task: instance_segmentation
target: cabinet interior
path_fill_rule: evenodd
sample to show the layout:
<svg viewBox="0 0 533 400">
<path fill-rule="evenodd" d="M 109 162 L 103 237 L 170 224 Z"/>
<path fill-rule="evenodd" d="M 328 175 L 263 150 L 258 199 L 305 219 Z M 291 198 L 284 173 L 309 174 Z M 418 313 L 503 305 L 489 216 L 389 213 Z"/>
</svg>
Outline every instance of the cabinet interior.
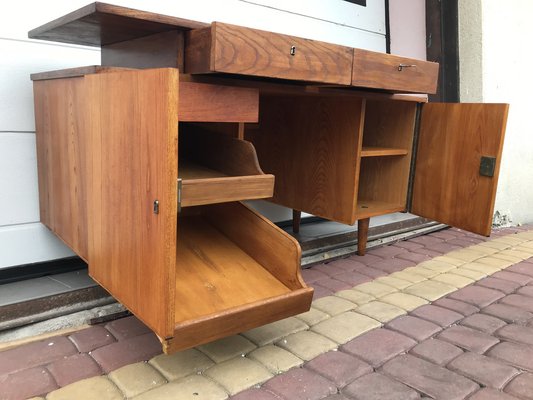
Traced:
<svg viewBox="0 0 533 400">
<path fill-rule="evenodd" d="M 361 151 L 357 201 L 355 213 L 357 220 L 386 213 L 401 211 L 405 210 L 412 151 L 412 145 L 417 103 L 404 101 L 366 100 L 363 134 Z"/>
</svg>

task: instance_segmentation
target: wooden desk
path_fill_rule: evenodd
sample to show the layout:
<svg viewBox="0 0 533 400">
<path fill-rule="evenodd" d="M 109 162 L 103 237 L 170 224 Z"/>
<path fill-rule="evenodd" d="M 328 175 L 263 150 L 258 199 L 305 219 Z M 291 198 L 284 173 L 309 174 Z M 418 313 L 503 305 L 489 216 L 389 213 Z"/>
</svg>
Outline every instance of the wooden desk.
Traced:
<svg viewBox="0 0 533 400">
<path fill-rule="evenodd" d="M 187 348 L 308 310 L 314 290 L 305 286 L 300 274 L 300 247 L 297 241 L 239 201 L 264 198 L 299 211 L 350 224 L 360 221 L 360 253 L 364 252 L 369 217 L 404 210 L 482 234 L 489 235 L 508 105 L 452 104 L 426 104 L 426 93 L 435 91 L 438 64 L 366 51 L 216 22 L 210 25 L 96 2 L 30 32 L 30 37 L 102 47 L 102 65 L 31 75 L 34 82 L 41 220 L 89 264 L 89 274 L 159 335 L 166 353 Z"/>
</svg>

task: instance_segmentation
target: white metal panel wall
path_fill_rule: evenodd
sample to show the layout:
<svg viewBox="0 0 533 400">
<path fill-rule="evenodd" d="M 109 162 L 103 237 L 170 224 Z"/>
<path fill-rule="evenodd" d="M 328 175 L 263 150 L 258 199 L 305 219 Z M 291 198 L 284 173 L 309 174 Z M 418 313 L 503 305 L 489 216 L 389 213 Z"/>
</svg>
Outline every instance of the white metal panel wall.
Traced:
<svg viewBox="0 0 533 400">
<path fill-rule="evenodd" d="M 0 268 L 37 262 L 69 256 L 73 253 L 39 222 L 37 174 L 32 89 L 29 73 L 78 66 L 98 64 L 100 60 L 99 49 L 32 40 L 27 39 L 27 31 L 87 4 L 91 0 L 51 0 L 44 2 L 22 1 L 10 3 L 9 8 L 0 13 L 0 93 Z M 216 20 L 350 46 L 380 51 L 385 51 L 384 0 L 368 0 L 368 7 L 363 7 L 340 0 L 295 0 L 290 2 L 282 0 L 199 0 L 192 2 L 170 2 L 162 0 L 148 2 L 140 0 L 108 0 L 114 4 L 207 22 Z M 283 211 L 277 219 L 285 219 Z"/>
</svg>

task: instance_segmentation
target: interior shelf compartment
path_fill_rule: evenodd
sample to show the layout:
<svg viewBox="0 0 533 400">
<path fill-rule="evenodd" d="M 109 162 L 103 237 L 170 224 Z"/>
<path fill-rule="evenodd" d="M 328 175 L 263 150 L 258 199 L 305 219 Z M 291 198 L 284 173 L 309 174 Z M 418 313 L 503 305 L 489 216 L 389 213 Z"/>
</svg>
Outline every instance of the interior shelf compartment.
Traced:
<svg viewBox="0 0 533 400">
<path fill-rule="evenodd" d="M 392 156 L 401 156 L 406 155 L 410 152 L 407 149 L 397 148 L 380 147 L 374 146 L 363 146 L 361 152 L 361 157 L 369 157 Z"/>
<path fill-rule="evenodd" d="M 178 177 L 181 181 L 181 206 L 185 207 L 235 201 L 268 198 L 272 197 L 274 188 L 274 175 L 263 173 L 259 165 L 255 148 L 250 142 L 233 138 L 218 132 L 212 132 L 201 126 L 193 124 L 183 123 L 180 126 Z"/>
<path fill-rule="evenodd" d="M 314 290 L 305 286 L 300 274 L 300 262 L 301 250 L 297 241 L 241 202 L 228 203 L 187 208 L 178 219 L 178 237 L 176 259 L 175 324 L 174 337 L 163 342 L 168 351 L 174 351 L 210 341 L 305 311 L 309 308 Z"/>
</svg>

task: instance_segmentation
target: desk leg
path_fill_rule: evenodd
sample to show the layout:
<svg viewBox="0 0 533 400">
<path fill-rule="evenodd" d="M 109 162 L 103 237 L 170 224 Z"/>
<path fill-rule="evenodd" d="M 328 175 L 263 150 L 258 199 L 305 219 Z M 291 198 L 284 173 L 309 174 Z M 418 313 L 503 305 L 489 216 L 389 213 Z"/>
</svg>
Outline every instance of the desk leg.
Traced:
<svg viewBox="0 0 533 400">
<path fill-rule="evenodd" d="M 301 220 L 301 211 L 293 209 L 293 233 L 299 233 Z"/>
<path fill-rule="evenodd" d="M 368 231 L 370 218 L 366 218 L 364 219 L 358 220 L 358 254 L 359 256 L 363 256 L 365 255 L 368 236 Z"/>
</svg>

